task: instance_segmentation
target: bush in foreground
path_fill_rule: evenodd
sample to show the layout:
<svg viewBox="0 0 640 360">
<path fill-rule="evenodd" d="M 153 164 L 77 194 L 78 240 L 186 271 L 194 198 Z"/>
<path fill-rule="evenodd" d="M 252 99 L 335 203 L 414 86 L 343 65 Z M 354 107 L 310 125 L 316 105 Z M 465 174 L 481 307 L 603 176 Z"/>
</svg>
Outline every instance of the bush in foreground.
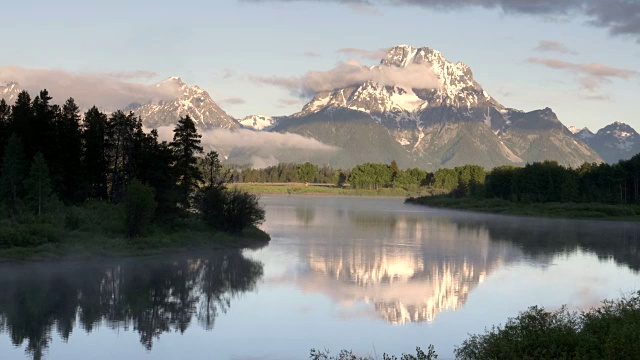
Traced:
<svg viewBox="0 0 640 360">
<path fill-rule="evenodd" d="M 236 189 L 228 190 L 215 187 L 211 187 L 203 191 L 200 203 L 200 211 L 205 221 L 211 228 L 239 235 L 248 227 L 261 224 L 265 219 L 265 210 L 260 206 L 258 196 Z"/>
<path fill-rule="evenodd" d="M 564 307 L 555 311 L 549 311 L 539 307 L 533 307 L 511 319 L 502 327 L 494 327 L 480 335 L 473 335 L 455 350 L 456 358 L 473 360 L 496 359 L 625 359 L 639 358 L 640 349 L 640 292 L 633 296 L 616 301 L 604 301 L 601 307 L 577 313 L 570 312 Z"/>
</svg>

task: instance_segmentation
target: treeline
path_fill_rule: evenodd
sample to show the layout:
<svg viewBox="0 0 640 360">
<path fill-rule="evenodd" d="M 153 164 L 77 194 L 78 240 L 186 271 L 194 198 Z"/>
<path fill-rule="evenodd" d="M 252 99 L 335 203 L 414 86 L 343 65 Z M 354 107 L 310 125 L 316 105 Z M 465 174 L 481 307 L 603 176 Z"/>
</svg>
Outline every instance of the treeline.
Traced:
<svg viewBox="0 0 640 360">
<path fill-rule="evenodd" d="M 265 217 L 254 196 L 226 189 L 225 184 L 229 179 L 222 169 L 216 153 L 212 152 L 203 158 L 203 150 L 195 124 L 189 116 L 180 119 L 174 130 L 173 141 L 159 141 L 157 131 L 144 132 L 141 119 L 132 112 L 117 111 L 108 115 L 93 107 L 82 116 L 73 98 L 68 99 L 63 106 L 54 105 L 47 91 L 43 90 L 33 100 L 26 91 L 20 92 L 14 105 L 9 106 L 4 100 L 0 100 L 0 157 L 2 161 L 0 172 L 0 207 L 3 223 L 20 224 L 47 223 L 60 212 L 61 207 L 82 204 L 88 201 L 101 201 L 124 207 L 126 215 L 126 232 L 129 237 L 139 236 L 150 222 L 167 223 L 191 216 L 196 209 L 213 228 L 238 233 L 248 226 L 259 223 Z M 219 200 L 214 204 L 204 201 L 215 193 Z M 5 241 L 0 246 L 18 246 L 30 244 L 12 244 Z"/>
<path fill-rule="evenodd" d="M 640 203 L 640 154 L 628 160 L 613 164 L 586 163 L 576 168 L 566 167 L 552 161 L 528 164 L 524 167 L 502 166 L 489 171 L 477 165 L 467 165 L 450 169 L 444 168 L 431 173 L 417 168 L 400 170 L 394 160 L 391 164 L 364 163 L 348 170 L 336 169 L 324 166 L 318 167 L 309 163 L 301 164 L 281 164 L 263 169 L 231 169 L 233 182 L 281 183 L 298 182 L 309 182 L 347 186 L 358 189 L 378 190 L 384 188 L 401 188 L 412 190 L 422 187 L 448 192 L 457 197 L 498 198 L 515 202 L 532 203 L 565 202 L 619 204 Z"/>
<path fill-rule="evenodd" d="M 330 184 L 340 187 L 348 185 L 357 189 L 377 190 L 383 188 L 399 188 L 414 189 L 421 186 L 428 186 L 434 175 L 417 168 L 402 170 L 398 167 L 396 162 L 392 160 L 391 164 L 385 164 L 365 163 L 348 170 L 337 169 L 327 166 L 317 166 L 308 162 L 303 164 L 283 163 L 262 169 L 230 167 L 231 173 L 231 181 L 239 183 L 307 183 Z"/>
</svg>

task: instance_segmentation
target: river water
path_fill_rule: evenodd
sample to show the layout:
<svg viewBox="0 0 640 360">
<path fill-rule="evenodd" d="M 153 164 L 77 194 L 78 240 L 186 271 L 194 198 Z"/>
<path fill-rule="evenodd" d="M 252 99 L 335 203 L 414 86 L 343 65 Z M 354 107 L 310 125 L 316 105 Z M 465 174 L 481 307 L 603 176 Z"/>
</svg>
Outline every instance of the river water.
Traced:
<svg viewBox="0 0 640 360">
<path fill-rule="evenodd" d="M 223 359 L 307 359 L 310 348 L 337 350 L 348 348 L 364 355 L 398 354 L 433 344 L 440 359 L 453 358 L 453 349 L 472 333 L 478 333 L 536 304 L 553 310 L 565 304 L 574 310 L 597 306 L 604 298 L 617 298 L 640 288 L 640 226 L 633 223 L 522 218 L 442 210 L 404 204 L 400 198 L 262 196 L 268 217 L 263 227 L 273 237 L 270 244 L 258 250 L 236 250 L 131 259 L 115 259 L 99 261 L 0 265 L 0 359 L 167 359 L 190 358 Z"/>
</svg>

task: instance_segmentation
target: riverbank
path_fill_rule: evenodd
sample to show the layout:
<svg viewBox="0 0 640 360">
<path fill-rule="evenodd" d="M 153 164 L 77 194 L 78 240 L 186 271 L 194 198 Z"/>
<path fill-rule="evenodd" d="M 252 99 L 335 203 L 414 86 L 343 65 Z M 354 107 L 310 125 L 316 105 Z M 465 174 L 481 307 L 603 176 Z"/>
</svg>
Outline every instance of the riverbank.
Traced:
<svg viewBox="0 0 640 360">
<path fill-rule="evenodd" d="M 109 204 L 96 202 L 79 207 L 65 208 L 57 215 L 42 220 L 22 223 L 13 223 L 6 220 L 0 221 L 0 261 L 48 260 L 61 259 L 79 259 L 103 257 L 142 256 L 203 250 L 212 250 L 232 248 L 259 248 L 269 243 L 270 235 L 256 227 L 247 228 L 240 236 L 221 232 L 214 232 L 194 215 L 164 224 L 155 224 L 148 227 L 141 237 L 127 238 L 124 224 L 122 207 Z"/>
<path fill-rule="evenodd" d="M 425 196 L 407 198 L 407 203 L 447 209 L 464 210 L 509 215 L 542 217 L 549 218 L 594 219 L 630 221 L 640 221 L 640 206 L 628 205 L 614 205 L 595 203 L 539 203 L 523 204 L 500 199 L 455 198 L 448 196 Z"/>
<path fill-rule="evenodd" d="M 401 188 L 383 188 L 376 190 L 355 189 L 350 187 L 339 187 L 328 184 L 310 184 L 306 186 L 302 183 L 235 183 L 230 185 L 254 194 L 279 194 L 302 195 L 321 195 L 344 196 L 370 196 L 393 197 L 422 196 L 431 194 L 431 190 L 421 189 L 411 191 Z"/>
</svg>

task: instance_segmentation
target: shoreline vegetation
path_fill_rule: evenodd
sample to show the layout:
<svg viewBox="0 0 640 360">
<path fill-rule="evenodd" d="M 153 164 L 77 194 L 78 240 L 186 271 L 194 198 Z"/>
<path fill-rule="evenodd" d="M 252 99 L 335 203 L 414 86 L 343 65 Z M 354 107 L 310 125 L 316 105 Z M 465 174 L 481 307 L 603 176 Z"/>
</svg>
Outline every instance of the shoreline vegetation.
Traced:
<svg viewBox="0 0 640 360">
<path fill-rule="evenodd" d="M 564 203 L 560 202 L 542 203 L 529 203 L 523 204 L 501 199 L 456 198 L 448 195 L 431 196 L 411 197 L 406 199 L 406 203 L 444 209 L 469 211 L 504 215 L 567 219 L 582 219 L 628 221 L 640 221 L 640 206 L 634 205 L 614 205 L 598 203 Z"/>
<path fill-rule="evenodd" d="M 542 307 L 534 306 L 507 320 L 505 324 L 490 327 L 482 334 L 472 334 L 454 349 L 455 359 L 460 360 L 527 359 L 553 360 L 558 359 L 605 360 L 636 359 L 640 353 L 640 292 L 615 300 L 604 300 L 600 306 L 588 310 L 570 311 L 564 306 L 556 310 L 548 310 Z M 378 360 L 378 356 L 360 356 L 344 349 L 336 355 L 332 355 L 327 351 L 319 351 L 312 348 L 309 359 L 314 360 Z M 415 355 L 403 354 L 400 358 L 383 354 L 382 360 L 431 360 L 439 358 L 435 348 L 430 344 L 426 353 L 417 347 Z"/>
<path fill-rule="evenodd" d="M 273 195 L 281 194 L 296 195 L 318 195 L 341 196 L 369 196 L 392 197 L 400 197 L 405 198 L 409 196 L 430 196 L 443 193 L 427 189 L 417 189 L 412 191 L 402 188 L 381 188 L 376 190 L 366 189 L 359 189 L 347 186 L 340 187 L 330 184 L 312 183 L 314 184 L 296 183 L 234 183 L 233 186 L 248 192 L 256 194 Z"/>
<path fill-rule="evenodd" d="M 160 141 L 156 130 L 143 132 L 142 119 L 131 112 L 116 111 L 108 116 L 94 106 L 82 116 L 73 98 L 69 98 L 62 106 L 55 105 L 45 89 L 32 100 L 27 91 L 20 92 L 13 106 L 0 99 L 0 260 L 16 259 L 20 260 L 102 256 L 145 255 L 205 248 L 224 248 L 253 247 L 268 243 L 270 237 L 257 227 L 264 222 L 265 214 L 257 196 L 237 189 L 229 189 L 230 173 L 224 169 L 215 150 L 205 154 L 196 125 L 188 115 L 177 120 L 172 141 Z"/>
</svg>

